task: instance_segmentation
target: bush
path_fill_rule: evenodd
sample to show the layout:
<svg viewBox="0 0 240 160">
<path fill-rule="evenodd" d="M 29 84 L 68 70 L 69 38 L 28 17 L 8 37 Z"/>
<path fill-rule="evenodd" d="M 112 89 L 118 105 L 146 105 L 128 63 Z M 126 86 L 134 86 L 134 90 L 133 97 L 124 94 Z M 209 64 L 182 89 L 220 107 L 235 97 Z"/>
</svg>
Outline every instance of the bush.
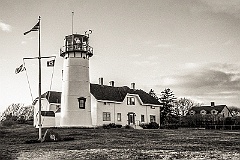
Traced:
<svg viewBox="0 0 240 160">
<path fill-rule="evenodd" d="M 111 123 L 109 124 L 110 128 L 116 128 L 116 124 L 115 123 Z"/>
<path fill-rule="evenodd" d="M 2 126 L 10 127 L 11 126 L 15 124 L 16 124 L 16 122 L 12 120 L 6 120 L 1 122 L 2 124 Z"/>
<path fill-rule="evenodd" d="M 123 126 L 119 124 L 117 125 L 114 123 L 110 123 L 108 124 L 103 124 L 102 128 L 104 129 L 117 128 L 121 128 Z"/>
<path fill-rule="evenodd" d="M 149 125 L 150 124 L 144 123 L 140 123 L 142 124 L 138 125 L 144 129 L 148 129 Z"/>
<path fill-rule="evenodd" d="M 26 121 L 24 116 L 20 116 L 17 120 L 18 124 L 24 124 Z"/>
<path fill-rule="evenodd" d="M 155 122 L 151 122 L 148 124 L 144 123 L 140 124 L 140 128 L 141 127 L 144 129 L 158 129 L 159 128 L 159 124 Z"/>
<path fill-rule="evenodd" d="M 158 129 L 159 128 L 159 124 L 155 122 L 150 122 L 148 126 L 148 129 Z"/>
<path fill-rule="evenodd" d="M 135 129 L 132 127 L 133 126 L 127 125 L 123 127 L 126 129 Z"/>
<path fill-rule="evenodd" d="M 110 129 L 111 128 L 109 124 L 103 124 L 102 128 L 105 129 Z"/>
<path fill-rule="evenodd" d="M 166 125 L 161 125 L 160 129 L 161 128 L 162 129 L 178 129 L 179 125 L 175 124 L 170 124 Z"/>
<path fill-rule="evenodd" d="M 116 128 L 122 128 L 122 125 L 120 124 L 116 124 Z"/>
</svg>

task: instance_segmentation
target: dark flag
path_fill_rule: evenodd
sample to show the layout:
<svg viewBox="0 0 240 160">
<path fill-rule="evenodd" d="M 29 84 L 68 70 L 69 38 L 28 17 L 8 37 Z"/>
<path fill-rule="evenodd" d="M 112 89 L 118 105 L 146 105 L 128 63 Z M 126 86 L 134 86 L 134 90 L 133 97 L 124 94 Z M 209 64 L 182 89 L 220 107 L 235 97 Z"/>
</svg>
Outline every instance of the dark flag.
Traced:
<svg viewBox="0 0 240 160">
<path fill-rule="evenodd" d="M 47 61 L 47 67 L 54 67 L 55 61 L 56 60 L 49 60 L 51 61 Z"/>
<path fill-rule="evenodd" d="M 25 35 L 31 32 L 32 31 L 38 31 L 40 27 L 39 22 L 32 28 L 32 29 L 24 33 L 24 35 Z"/>
<path fill-rule="evenodd" d="M 24 64 L 20 65 L 20 67 L 16 68 L 15 73 L 17 74 L 21 72 L 26 70 L 26 68 L 22 65 Z"/>
</svg>

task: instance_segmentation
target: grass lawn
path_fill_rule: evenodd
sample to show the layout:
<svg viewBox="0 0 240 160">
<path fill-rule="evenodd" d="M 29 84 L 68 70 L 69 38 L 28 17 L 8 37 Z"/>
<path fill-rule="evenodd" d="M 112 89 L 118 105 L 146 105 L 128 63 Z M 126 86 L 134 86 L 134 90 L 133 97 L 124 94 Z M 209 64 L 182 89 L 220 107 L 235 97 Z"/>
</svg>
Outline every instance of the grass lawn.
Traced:
<svg viewBox="0 0 240 160">
<path fill-rule="evenodd" d="M 0 159 L 240 159 L 240 131 L 216 130 L 179 129 L 173 130 L 158 129 L 154 130 L 118 129 L 81 129 L 77 128 L 65 129 L 52 129 L 56 132 L 63 138 L 66 137 L 74 137 L 75 140 L 71 141 L 53 142 L 47 142 L 31 144 L 25 144 L 25 140 L 33 140 L 38 138 L 38 130 L 29 125 L 18 125 L 8 128 L 0 127 Z"/>
</svg>

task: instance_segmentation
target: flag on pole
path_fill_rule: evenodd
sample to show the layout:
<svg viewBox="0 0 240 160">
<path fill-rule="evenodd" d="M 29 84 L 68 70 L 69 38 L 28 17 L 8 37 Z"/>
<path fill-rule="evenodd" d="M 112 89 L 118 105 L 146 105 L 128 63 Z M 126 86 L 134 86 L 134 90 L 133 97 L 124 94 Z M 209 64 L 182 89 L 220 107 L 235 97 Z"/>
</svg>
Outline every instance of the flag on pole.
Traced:
<svg viewBox="0 0 240 160">
<path fill-rule="evenodd" d="M 47 61 L 47 67 L 54 67 L 55 61 L 56 60 L 49 60 L 51 61 Z"/>
<path fill-rule="evenodd" d="M 24 64 L 20 65 L 20 67 L 16 68 L 15 73 L 17 74 L 21 72 L 26 70 L 26 68 L 22 65 Z"/>
<path fill-rule="evenodd" d="M 31 32 L 32 31 L 38 31 L 40 27 L 39 22 L 32 28 L 32 29 L 24 33 L 24 35 L 25 35 Z"/>
</svg>

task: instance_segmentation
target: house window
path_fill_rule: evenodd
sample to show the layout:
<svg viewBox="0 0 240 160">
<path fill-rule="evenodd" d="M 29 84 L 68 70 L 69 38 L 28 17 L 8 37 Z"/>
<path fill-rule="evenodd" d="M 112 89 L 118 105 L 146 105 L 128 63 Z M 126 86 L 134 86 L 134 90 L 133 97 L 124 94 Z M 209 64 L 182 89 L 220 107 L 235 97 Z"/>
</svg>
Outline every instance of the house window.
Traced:
<svg viewBox="0 0 240 160">
<path fill-rule="evenodd" d="M 82 97 L 80 97 L 79 99 L 78 97 L 79 107 L 81 109 L 85 109 L 86 98 Z"/>
<path fill-rule="evenodd" d="M 212 110 L 211 113 L 213 114 L 217 114 L 217 111 L 216 110 Z"/>
<path fill-rule="evenodd" d="M 195 113 L 195 111 L 191 110 L 190 113 L 190 115 L 194 115 Z"/>
<path fill-rule="evenodd" d="M 121 113 L 117 113 L 117 121 L 121 121 Z"/>
<path fill-rule="evenodd" d="M 202 110 L 201 109 L 200 114 L 205 115 L 206 113 L 206 111 L 205 110 Z"/>
<path fill-rule="evenodd" d="M 150 115 L 150 122 L 156 122 L 156 116 L 154 115 Z"/>
<path fill-rule="evenodd" d="M 111 121 L 111 116 L 110 112 L 103 112 L 103 121 Z"/>
<path fill-rule="evenodd" d="M 133 97 L 127 97 L 127 105 L 135 105 L 135 98 Z"/>
<path fill-rule="evenodd" d="M 141 115 L 141 122 L 145 122 L 144 115 Z"/>
</svg>

